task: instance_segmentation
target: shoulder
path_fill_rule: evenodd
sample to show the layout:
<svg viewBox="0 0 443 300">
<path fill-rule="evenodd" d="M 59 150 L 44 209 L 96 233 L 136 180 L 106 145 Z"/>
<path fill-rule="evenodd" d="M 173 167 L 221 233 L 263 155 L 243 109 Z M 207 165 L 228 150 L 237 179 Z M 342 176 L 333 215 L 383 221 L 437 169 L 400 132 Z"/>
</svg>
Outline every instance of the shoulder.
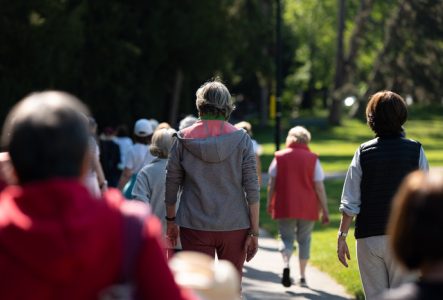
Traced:
<svg viewBox="0 0 443 300">
<path fill-rule="evenodd" d="M 376 145 L 378 141 L 378 138 L 373 138 L 375 139 L 372 139 L 361 144 L 359 148 L 360 150 L 368 148 Z"/>
</svg>

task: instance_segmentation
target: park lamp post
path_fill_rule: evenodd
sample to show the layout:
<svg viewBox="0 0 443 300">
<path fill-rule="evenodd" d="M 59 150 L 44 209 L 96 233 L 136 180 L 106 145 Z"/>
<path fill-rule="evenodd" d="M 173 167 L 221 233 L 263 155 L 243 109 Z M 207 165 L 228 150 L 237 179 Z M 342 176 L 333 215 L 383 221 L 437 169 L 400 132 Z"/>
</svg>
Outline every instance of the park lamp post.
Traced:
<svg viewBox="0 0 443 300">
<path fill-rule="evenodd" d="M 276 82 L 275 121 L 275 148 L 277 152 L 280 148 L 281 128 L 281 105 L 282 83 L 282 50 L 281 27 L 281 0 L 276 0 L 276 50 L 275 54 L 276 74 Z"/>
</svg>

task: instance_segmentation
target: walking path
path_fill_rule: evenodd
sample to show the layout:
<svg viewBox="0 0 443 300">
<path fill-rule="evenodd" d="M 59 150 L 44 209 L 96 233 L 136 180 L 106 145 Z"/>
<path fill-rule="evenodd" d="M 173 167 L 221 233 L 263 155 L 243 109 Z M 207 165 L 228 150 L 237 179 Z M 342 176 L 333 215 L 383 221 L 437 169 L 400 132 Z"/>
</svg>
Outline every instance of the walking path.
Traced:
<svg viewBox="0 0 443 300">
<path fill-rule="evenodd" d="M 298 257 L 295 254 L 291 260 L 291 276 L 294 280 L 295 284 L 288 288 L 283 287 L 281 283 L 281 278 L 283 267 L 282 257 L 278 249 L 279 244 L 277 240 L 269 236 L 266 232 L 262 231 L 259 238 L 259 250 L 256 256 L 253 260 L 245 264 L 242 288 L 244 300 L 276 300 L 299 299 L 318 299 L 333 300 L 354 299 L 350 295 L 346 293 L 343 287 L 337 283 L 327 274 L 308 264 L 306 271 L 306 278 L 308 287 L 302 287 L 297 284 L 299 277 Z M 327 178 L 344 178 L 346 172 L 326 173 Z M 267 173 L 262 173 L 262 186 L 266 187 L 268 177 Z"/>
<path fill-rule="evenodd" d="M 335 282 L 331 277 L 308 264 L 306 272 L 307 288 L 295 284 L 288 288 L 283 287 L 281 283 L 281 277 L 283 264 L 280 252 L 278 252 L 278 241 L 271 237 L 267 236 L 265 232 L 260 232 L 261 236 L 259 239 L 259 250 L 255 258 L 244 266 L 243 286 L 243 299 L 250 300 L 275 300 L 298 299 L 328 299 L 333 300 L 352 299 L 352 297 L 345 292 L 344 288 Z M 291 260 L 291 276 L 296 284 L 298 278 L 298 259 L 295 255 Z"/>
</svg>

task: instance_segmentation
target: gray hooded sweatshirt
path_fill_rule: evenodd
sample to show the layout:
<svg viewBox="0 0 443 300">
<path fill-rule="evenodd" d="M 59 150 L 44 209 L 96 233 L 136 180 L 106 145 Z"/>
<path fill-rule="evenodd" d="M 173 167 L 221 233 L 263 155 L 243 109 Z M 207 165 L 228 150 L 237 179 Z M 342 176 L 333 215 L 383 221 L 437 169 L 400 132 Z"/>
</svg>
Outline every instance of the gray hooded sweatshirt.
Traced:
<svg viewBox="0 0 443 300">
<path fill-rule="evenodd" d="M 259 202 L 259 188 L 255 156 L 251 139 L 245 131 L 239 130 L 228 134 L 200 139 L 194 139 L 182 138 L 179 132 L 171 150 L 167 165 L 165 200 L 167 204 L 175 204 L 180 193 L 180 203 L 177 213 L 176 222 L 179 226 L 192 229 L 208 231 L 228 231 L 250 228 L 249 211 L 248 205 Z"/>
</svg>

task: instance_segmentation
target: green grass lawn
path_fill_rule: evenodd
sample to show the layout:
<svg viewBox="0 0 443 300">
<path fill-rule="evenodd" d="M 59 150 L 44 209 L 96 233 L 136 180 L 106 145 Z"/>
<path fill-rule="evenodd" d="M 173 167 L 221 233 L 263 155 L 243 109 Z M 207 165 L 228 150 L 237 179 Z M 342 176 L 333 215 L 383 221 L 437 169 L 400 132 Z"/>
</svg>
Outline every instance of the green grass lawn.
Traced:
<svg viewBox="0 0 443 300">
<path fill-rule="evenodd" d="M 311 263 L 329 274 L 345 287 L 347 291 L 358 299 L 364 299 L 356 261 L 355 242 L 352 229 L 348 238 L 348 245 L 350 249 L 351 259 L 349 269 L 342 266 L 337 259 L 336 248 L 337 235 L 340 219 L 340 214 L 338 210 L 343 183 L 343 179 L 327 180 L 325 184 L 328 197 L 330 216 L 331 222 L 329 226 L 322 226 L 318 223 L 314 229 L 311 250 Z M 344 120 L 341 127 L 306 127 L 311 131 L 312 137 L 310 148 L 319 155 L 323 167 L 326 172 L 346 171 L 355 151 L 361 143 L 373 137 L 373 134 L 364 122 L 357 120 Z M 409 120 L 405 125 L 407 137 L 420 141 L 431 166 L 443 166 L 443 117 L 443 108 L 439 107 L 427 110 L 419 108 L 410 112 Z M 271 127 L 255 132 L 255 138 L 263 147 L 262 163 L 263 171 L 266 171 L 273 157 L 274 148 L 273 139 L 273 131 Z M 261 226 L 277 237 L 277 225 L 266 212 L 266 193 L 263 189 L 261 193 L 261 213 L 260 220 Z M 286 138 L 287 128 L 283 132 L 282 139 Z"/>
</svg>

